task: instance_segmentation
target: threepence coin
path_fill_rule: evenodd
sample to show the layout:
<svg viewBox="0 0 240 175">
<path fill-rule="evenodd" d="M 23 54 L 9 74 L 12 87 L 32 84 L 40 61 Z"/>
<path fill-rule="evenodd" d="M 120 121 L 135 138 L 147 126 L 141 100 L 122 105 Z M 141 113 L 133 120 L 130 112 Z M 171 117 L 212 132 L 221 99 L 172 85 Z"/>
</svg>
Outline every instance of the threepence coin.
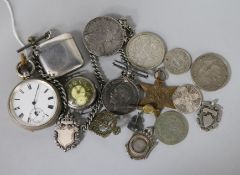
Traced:
<svg viewBox="0 0 240 175">
<path fill-rule="evenodd" d="M 230 78 L 230 67 L 226 60 L 221 55 L 214 53 L 206 53 L 206 54 L 199 56 L 194 62 L 191 69 L 191 75 L 194 82 L 202 89 L 208 91 L 214 91 L 219 89 L 226 85 Z"/>
<path fill-rule="evenodd" d="M 177 74 L 181 74 L 186 72 L 190 69 L 192 61 L 191 56 L 185 49 L 180 48 L 176 48 L 167 52 L 167 53 L 164 60 L 164 64 L 166 68 L 170 73 Z"/>
<path fill-rule="evenodd" d="M 144 32 L 136 35 L 130 39 L 126 47 L 126 53 L 129 60 L 133 65 L 139 68 L 145 69 L 147 70 L 152 69 L 160 65 L 163 61 L 166 49 L 164 42 L 159 36 L 153 33 L 148 32 Z"/>
<path fill-rule="evenodd" d="M 89 52 L 97 56 L 104 56 L 111 55 L 118 51 L 122 46 L 124 42 L 125 37 L 125 33 L 126 34 L 121 25 L 117 20 L 111 17 L 107 16 L 102 16 L 104 17 L 98 17 L 90 21 L 86 26 L 83 33 L 84 43 Z"/>
<path fill-rule="evenodd" d="M 115 114 L 120 115 L 126 114 L 131 112 L 136 109 L 139 99 L 139 92 L 137 87 L 132 83 L 127 81 L 127 82 L 122 79 L 116 79 L 111 81 L 107 84 L 106 85 L 103 90 L 103 103 L 107 110 Z"/>
<path fill-rule="evenodd" d="M 187 136 L 188 132 L 188 123 L 186 119 L 181 113 L 174 111 L 167 111 L 169 112 L 162 113 L 156 120 L 154 127 L 155 128 L 154 131 L 155 136 L 162 142 L 169 145 L 173 145 L 178 143 L 182 141 Z"/>
<path fill-rule="evenodd" d="M 203 99 L 201 91 L 195 86 L 190 84 L 186 84 L 186 85 L 179 86 L 173 94 L 172 99 L 173 97 L 173 103 L 177 110 L 178 109 L 180 112 L 185 113 L 191 113 L 197 111 L 200 107 Z"/>
</svg>

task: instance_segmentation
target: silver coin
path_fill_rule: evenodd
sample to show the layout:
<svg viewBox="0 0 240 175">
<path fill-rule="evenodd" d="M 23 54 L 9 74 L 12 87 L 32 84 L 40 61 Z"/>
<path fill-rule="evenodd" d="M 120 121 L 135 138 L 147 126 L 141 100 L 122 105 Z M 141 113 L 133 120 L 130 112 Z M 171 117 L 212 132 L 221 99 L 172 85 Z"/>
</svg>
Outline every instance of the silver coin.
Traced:
<svg viewBox="0 0 240 175">
<path fill-rule="evenodd" d="M 135 66 L 139 68 L 145 69 L 147 70 L 152 69 L 160 65 L 162 62 L 164 58 L 166 47 L 163 40 L 157 35 L 153 33 L 148 32 L 144 32 L 136 35 L 130 39 L 126 47 L 126 54 L 130 62 Z"/>
<path fill-rule="evenodd" d="M 115 114 L 120 115 L 126 114 L 131 112 L 136 109 L 137 106 L 139 101 L 139 91 L 137 87 L 132 83 L 127 81 L 125 81 L 122 79 L 115 79 L 106 84 L 106 85 L 103 90 L 103 103 L 107 110 Z"/>
<path fill-rule="evenodd" d="M 118 51 L 123 45 L 125 37 L 125 32 L 122 27 L 120 23 L 115 19 L 111 17 L 105 16 L 101 17 L 98 17 L 90 21 L 86 26 L 84 30 L 83 35 L 84 43 L 89 52 L 97 56 L 104 56 L 111 55 Z"/>
<path fill-rule="evenodd" d="M 154 135 L 162 142 L 169 145 L 173 145 L 178 143 L 185 139 L 188 133 L 188 123 L 186 119 L 181 113 L 174 111 L 167 111 L 169 112 L 162 113 L 156 120 L 154 126 Z"/>
<path fill-rule="evenodd" d="M 226 60 L 221 55 L 214 53 L 206 53 L 206 54 L 199 56 L 194 62 L 191 69 L 191 75 L 193 80 L 197 85 L 198 86 L 204 90 L 209 91 L 214 91 L 219 89 L 226 85 L 230 78 L 230 67 Z"/>
<path fill-rule="evenodd" d="M 192 113 L 198 110 L 201 105 L 203 98 L 200 89 L 195 86 L 190 84 L 186 84 L 186 85 L 179 86 L 174 93 L 172 97 L 174 106 L 176 107 L 176 109 L 183 113 Z"/>
<path fill-rule="evenodd" d="M 166 68 L 170 73 L 177 74 L 181 74 L 186 72 L 190 69 L 192 61 L 191 56 L 185 49 L 179 48 L 175 48 L 171 50 L 167 52 L 167 53 L 164 60 L 164 64 Z"/>
</svg>

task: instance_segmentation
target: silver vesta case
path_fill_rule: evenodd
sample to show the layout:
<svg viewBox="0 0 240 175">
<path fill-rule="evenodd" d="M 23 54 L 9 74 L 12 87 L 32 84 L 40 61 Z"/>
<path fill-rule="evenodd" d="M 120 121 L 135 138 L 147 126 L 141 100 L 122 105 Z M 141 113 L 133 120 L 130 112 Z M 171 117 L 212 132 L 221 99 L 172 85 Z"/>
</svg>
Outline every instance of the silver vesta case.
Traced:
<svg viewBox="0 0 240 175">
<path fill-rule="evenodd" d="M 83 65 L 84 61 L 78 48 L 71 34 L 67 33 L 66 33 L 59 35 L 39 45 L 40 56 L 39 58 L 42 65 L 46 73 L 53 76 L 58 77 L 62 76 L 66 74 L 77 69 Z"/>
</svg>

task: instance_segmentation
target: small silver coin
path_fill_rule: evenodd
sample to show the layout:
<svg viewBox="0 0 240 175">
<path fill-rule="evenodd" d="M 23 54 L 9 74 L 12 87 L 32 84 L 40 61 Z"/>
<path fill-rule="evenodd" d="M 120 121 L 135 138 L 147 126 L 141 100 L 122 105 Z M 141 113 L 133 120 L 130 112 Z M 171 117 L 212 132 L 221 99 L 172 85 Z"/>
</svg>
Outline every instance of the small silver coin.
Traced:
<svg viewBox="0 0 240 175">
<path fill-rule="evenodd" d="M 115 19 L 111 17 L 107 16 L 102 16 L 104 17 L 98 17 L 90 21 L 86 26 L 83 33 L 83 40 L 85 45 L 89 52 L 97 56 L 104 56 L 111 55 L 117 52 L 123 45 L 126 34 L 126 33 L 119 22 Z"/>
<path fill-rule="evenodd" d="M 179 86 L 174 93 L 172 97 L 174 106 L 176 107 L 176 109 L 183 113 L 192 113 L 198 110 L 201 105 L 203 98 L 200 89 L 195 86 L 190 84 L 186 84 L 186 85 Z"/>
<path fill-rule="evenodd" d="M 162 142 L 169 145 L 173 145 L 178 143 L 185 139 L 186 135 L 187 137 L 189 126 L 188 128 L 188 123 L 186 119 L 181 113 L 174 111 L 167 111 L 169 112 L 162 113 L 156 120 L 154 126 L 154 135 Z"/>
<path fill-rule="evenodd" d="M 192 61 L 191 56 L 185 49 L 179 48 L 175 48 L 171 50 L 167 52 L 167 53 L 164 60 L 164 64 L 166 68 L 170 73 L 177 74 L 181 74 L 186 72 L 190 69 Z"/>
<path fill-rule="evenodd" d="M 126 54 L 129 60 L 132 64 L 133 65 L 141 69 L 145 69 L 147 70 L 152 69 L 158 66 L 162 63 L 163 60 L 165 55 L 166 47 L 163 40 L 156 34 L 148 32 L 144 32 L 136 35 L 130 39 L 126 47 Z"/>
<path fill-rule="evenodd" d="M 198 113 L 198 117 L 197 119 L 198 123 L 203 130 L 208 131 L 213 129 L 217 127 L 221 119 L 222 115 L 222 107 L 214 101 L 206 101 L 204 102 L 203 102 L 200 109 Z"/>
<path fill-rule="evenodd" d="M 115 114 L 120 115 L 126 114 L 131 112 L 136 109 L 137 106 L 139 101 L 139 91 L 137 87 L 132 83 L 128 81 L 124 81 L 123 79 L 115 79 L 106 84 L 106 85 L 103 90 L 103 103 L 107 110 Z"/>
<path fill-rule="evenodd" d="M 194 62 L 191 69 L 191 75 L 194 82 L 202 89 L 208 91 L 214 91 L 219 89 L 226 85 L 230 78 L 230 67 L 226 60 L 221 55 L 214 53 L 206 53 L 206 54 L 199 56 Z"/>
</svg>

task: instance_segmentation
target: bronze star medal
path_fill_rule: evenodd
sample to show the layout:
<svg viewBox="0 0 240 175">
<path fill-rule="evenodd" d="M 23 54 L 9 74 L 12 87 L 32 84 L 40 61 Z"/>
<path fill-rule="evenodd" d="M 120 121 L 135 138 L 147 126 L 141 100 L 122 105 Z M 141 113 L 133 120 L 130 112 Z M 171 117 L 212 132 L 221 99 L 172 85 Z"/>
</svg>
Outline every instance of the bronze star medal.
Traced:
<svg viewBox="0 0 240 175">
<path fill-rule="evenodd" d="M 140 108 L 146 113 L 154 113 L 155 117 L 159 116 L 159 115 L 161 111 L 164 107 L 172 108 L 174 109 L 175 108 L 173 103 L 172 100 L 172 96 L 177 87 L 178 86 L 165 86 L 165 81 L 162 80 L 158 77 L 156 77 L 154 84 L 141 83 L 140 85 L 144 91 L 145 92 L 145 96 L 139 103 Z"/>
</svg>

